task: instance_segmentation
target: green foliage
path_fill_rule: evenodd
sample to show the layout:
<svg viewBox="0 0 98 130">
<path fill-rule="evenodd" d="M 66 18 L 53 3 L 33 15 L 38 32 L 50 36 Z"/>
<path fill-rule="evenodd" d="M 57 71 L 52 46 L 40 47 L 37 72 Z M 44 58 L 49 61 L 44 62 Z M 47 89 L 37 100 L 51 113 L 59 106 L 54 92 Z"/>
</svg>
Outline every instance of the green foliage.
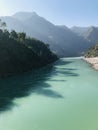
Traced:
<svg viewBox="0 0 98 130">
<path fill-rule="evenodd" d="M 6 27 L 6 23 L 4 22 L 2 22 L 1 18 L 0 20 L 0 28 L 4 30 L 2 31 L 4 31 Z"/>
<path fill-rule="evenodd" d="M 25 41 L 26 37 L 26 34 L 22 32 L 20 33 L 15 32 L 17 31 L 12 30 L 10 33 L 10 38 L 18 41 L 18 42 L 22 42 L 21 43 Z"/>
<path fill-rule="evenodd" d="M 19 39 L 18 38 L 18 35 L 13 29 L 10 33 L 10 38 L 14 39 L 15 40 Z"/>
<path fill-rule="evenodd" d="M 24 42 L 26 37 L 26 34 L 22 32 L 23 33 L 18 33 L 18 39 L 20 42 Z"/>
<path fill-rule="evenodd" d="M 91 48 L 85 53 L 85 57 L 98 57 L 98 42 L 96 45 Z"/>
<path fill-rule="evenodd" d="M 42 42 L 38 40 L 31 38 L 27 38 L 26 34 L 24 33 L 18 33 L 13 30 L 10 32 L 6 30 L 2 31 L 1 29 L 0 31 L 0 76 L 5 76 L 18 73 L 23 72 L 34 69 L 42 67 L 48 64 L 53 62 L 58 59 L 57 56 L 50 51 L 49 46 L 46 45 Z"/>
</svg>

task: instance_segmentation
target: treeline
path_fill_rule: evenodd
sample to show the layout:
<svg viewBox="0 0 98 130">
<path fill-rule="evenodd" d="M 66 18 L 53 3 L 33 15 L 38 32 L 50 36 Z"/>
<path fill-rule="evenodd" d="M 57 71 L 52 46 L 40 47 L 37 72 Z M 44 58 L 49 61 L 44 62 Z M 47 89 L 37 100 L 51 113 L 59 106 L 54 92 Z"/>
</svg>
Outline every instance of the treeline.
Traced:
<svg viewBox="0 0 98 130">
<path fill-rule="evenodd" d="M 24 32 L 18 33 L 13 30 L 10 33 L 9 31 L 5 29 L 5 25 L 4 24 L 0 24 L 1 25 L 0 28 L 1 28 L 0 31 L 0 75 L 1 77 L 18 73 L 22 72 L 26 72 L 26 71 L 42 67 L 53 62 L 57 60 L 58 58 L 54 53 L 50 51 L 49 46 L 40 41 L 33 38 L 27 37 L 25 33 Z"/>
</svg>

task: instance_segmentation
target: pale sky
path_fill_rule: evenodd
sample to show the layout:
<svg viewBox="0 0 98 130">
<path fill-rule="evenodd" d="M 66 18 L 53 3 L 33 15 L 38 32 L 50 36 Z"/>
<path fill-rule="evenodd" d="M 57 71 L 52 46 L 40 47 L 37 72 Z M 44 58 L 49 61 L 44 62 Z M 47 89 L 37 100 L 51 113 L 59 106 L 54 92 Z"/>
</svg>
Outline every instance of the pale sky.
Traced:
<svg viewBox="0 0 98 130">
<path fill-rule="evenodd" d="M 73 25 L 80 26 L 89 26 L 93 25 L 94 26 L 98 26 L 98 0 L 0 0 L 0 16 L 11 15 L 17 12 L 21 11 L 25 11 L 32 12 L 34 11 L 39 15 L 45 18 L 51 22 L 58 25 L 65 25 L 70 27 L 71 26 L 75 26 Z"/>
</svg>

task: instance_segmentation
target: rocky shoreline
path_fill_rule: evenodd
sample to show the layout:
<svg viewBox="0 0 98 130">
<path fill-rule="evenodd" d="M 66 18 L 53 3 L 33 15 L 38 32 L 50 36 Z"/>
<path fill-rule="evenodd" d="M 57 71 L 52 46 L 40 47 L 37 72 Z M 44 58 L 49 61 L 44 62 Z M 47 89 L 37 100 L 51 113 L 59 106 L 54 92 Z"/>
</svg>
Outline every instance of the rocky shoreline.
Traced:
<svg viewBox="0 0 98 130">
<path fill-rule="evenodd" d="M 95 70 L 98 70 L 98 57 L 88 58 L 84 58 L 86 57 L 82 58 L 87 62 L 90 63 Z"/>
</svg>

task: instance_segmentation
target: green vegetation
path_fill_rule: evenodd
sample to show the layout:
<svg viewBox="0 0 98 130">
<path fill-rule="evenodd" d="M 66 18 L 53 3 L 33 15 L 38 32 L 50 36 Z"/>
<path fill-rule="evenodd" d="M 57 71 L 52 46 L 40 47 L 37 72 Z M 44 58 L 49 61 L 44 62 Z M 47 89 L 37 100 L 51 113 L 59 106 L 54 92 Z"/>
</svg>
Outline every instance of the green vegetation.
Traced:
<svg viewBox="0 0 98 130">
<path fill-rule="evenodd" d="M 0 21 L 0 29 L 1 27 L 4 31 L 6 27 L 6 23 L 1 21 L 1 18 Z"/>
<path fill-rule="evenodd" d="M 98 42 L 96 45 L 91 48 L 85 53 L 85 57 L 97 57 L 98 55 Z"/>
<path fill-rule="evenodd" d="M 50 51 L 49 47 L 42 42 L 38 40 L 32 38 L 28 38 L 25 33 L 18 33 L 13 30 L 10 32 L 3 28 L 4 25 L 0 24 L 1 25 L 0 34 L 0 77 L 3 77 L 14 74 L 28 71 L 30 70 L 39 68 L 51 63 L 57 60 L 58 58 L 57 56 Z"/>
</svg>

